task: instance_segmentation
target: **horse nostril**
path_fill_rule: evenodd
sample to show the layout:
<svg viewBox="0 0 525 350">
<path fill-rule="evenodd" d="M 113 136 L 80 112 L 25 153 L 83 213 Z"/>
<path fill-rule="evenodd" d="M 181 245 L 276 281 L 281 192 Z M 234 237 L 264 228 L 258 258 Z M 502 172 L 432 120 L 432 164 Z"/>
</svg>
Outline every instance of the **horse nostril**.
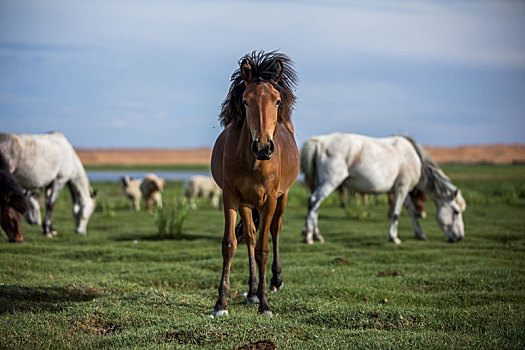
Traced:
<svg viewBox="0 0 525 350">
<path fill-rule="evenodd" d="M 251 147 L 251 149 L 252 153 L 256 154 L 258 150 L 257 143 L 257 141 L 253 141 Z"/>
<path fill-rule="evenodd" d="M 269 154 L 273 154 L 275 148 L 273 140 L 269 140 L 270 145 L 269 148 Z"/>
</svg>

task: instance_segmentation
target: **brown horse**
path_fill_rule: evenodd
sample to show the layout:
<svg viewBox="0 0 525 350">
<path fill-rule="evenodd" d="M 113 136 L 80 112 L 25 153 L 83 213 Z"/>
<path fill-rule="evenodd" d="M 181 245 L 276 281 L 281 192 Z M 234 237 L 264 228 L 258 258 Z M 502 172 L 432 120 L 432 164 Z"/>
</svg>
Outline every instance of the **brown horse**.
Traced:
<svg viewBox="0 0 525 350">
<path fill-rule="evenodd" d="M 6 233 L 10 242 L 23 242 L 23 237 L 21 227 L 24 213 L 28 210 L 28 204 L 25 198 L 23 190 L 16 182 L 11 174 L 7 163 L 2 153 L 0 151 L 0 225 Z"/>
<path fill-rule="evenodd" d="M 242 224 L 241 232 L 248 248 L 250 277 L 249 282 L 248 302 L 259 302 L 259 313 L 272 314 L 267 301 L 266 278 L 266 266 L 269 255 L 269 230 L 272 234 L 273 250 L 272 278 L 271 283 L 272 290 L 280 290 L 283 286 L 279 256 L 279 234 L 281 229 L 282 217 L 286 207 L 289 189 L 296 179 L 299 171 L 299 153 L 294 137 L 294 128 L 290 118 L 295 99 L 292 89 L 296 84 L 296 75 L 289 57 L 281 53 L 273 52 L 254 52 L 244 56 L 240 61 L 240 68 L 233 73 L 229 92 L 223 104 L 219 119 L 225 128 L 216 141 L 212 155 L 211 168 L 214 179 L 223 190 L 223 201 L 225 220 L 225 226 L 222 244 L 223 265 L 221 282 L 218 289 L 219 297 L 213 311 L 213 316 L 227 315 L 228 311 L 227 298 L 230 288 L 229 277 L 231 263 L 237 248 L 237 238 L 235 232 L 236 215 L 239 211 Z M 259 236 L 256 236 L 256 223 L 260 223 Z M 259 274 L 257 278 L 255 263 L 256 261 Z"/>
</svg>

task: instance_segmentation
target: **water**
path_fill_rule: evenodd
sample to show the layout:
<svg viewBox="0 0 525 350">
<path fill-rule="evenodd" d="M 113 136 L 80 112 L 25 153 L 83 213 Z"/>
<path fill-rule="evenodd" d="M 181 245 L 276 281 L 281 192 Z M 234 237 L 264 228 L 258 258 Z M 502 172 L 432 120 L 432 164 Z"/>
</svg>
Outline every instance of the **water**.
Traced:
<svg viewBox="0 0 525 350">
<path fill-rule="evenodd" d="M 86 172 L 90 182 L 92 183 L 101 182 L 119 182 L 121 178 L 127 175 L 133 178 L 143 178 L 146 174 L 150 173 L 154 173 L 162 178 L 166 179 L 168 181 L 187 181 L 192 177 L 196 175 L 207 176 L 211 176 L 211 171 L 131 171 L 123 170 L 121 171 L 88 171 Z"/>
</svg>

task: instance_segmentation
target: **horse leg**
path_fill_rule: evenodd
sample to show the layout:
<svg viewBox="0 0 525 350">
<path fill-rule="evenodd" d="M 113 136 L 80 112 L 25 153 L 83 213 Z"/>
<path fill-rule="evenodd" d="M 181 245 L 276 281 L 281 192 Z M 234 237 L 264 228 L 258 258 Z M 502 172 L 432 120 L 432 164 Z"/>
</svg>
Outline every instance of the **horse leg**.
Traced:
<svg viewBox="0 0 525 350">
<path fill-rule="evenodd" d="M 259 301 L 257 294 L 258 280 L 256 268 L 255 255 L 256 233 L 256 228 L 253 221 L 252 214 L 252 210 L 250 206 L 244 205 L 239 208 L 239 213 L 241 217 L 243 224 L 243 233 L 244 239 L 247 245 L 248 250 L 249 266 L 249 281 L 248 279 L 249 290 L 247 296 L 247 303 L 258 303 Z"/>
<path fill-rule="evenodd" d="M 160 192 L 159 191 L 155 191 L 153 195 L 153 197 L 158 208 L 162 208 L 163 206 L 162 200 L 162 196 Z"/>
<path fill-rule="evenodd" d="M 391 223 L 388 235 L 388 241 L 396 244 L 400 244 L 401 240 L 399 239 L 397 234 L 398 228 L 399 215 L 402 209 L 403 203 L 408 193 L 408 188 L 404 187 L 400 187 L 395 189 L 394 193 L 393 210 L 392 209 Z"/>
<path fill-rule="evenodd" d="M 414 234 L 415 238 L 422 240 L 427 240 L 427 238 L 422 231 L 422 230 L 419 224 L 418 215 L 418 211 L 414 204 L 410 195 L 408 195 L 405 200 L 405 206 L 409 214 L 413 224 L 414 228 Z"/>
<path fill-rule="evenodd" d="M 259 307 L 259 313 L 271 315 L 271 310 L 268 304 L 267 297 L 268 294 L 266 288 L 266 266 L 269 255 L 269 229 L 276 209 L 277 199 L 269 197 L 263 208 L 260 221 L 260 226 L 259 235 L 255 249 L 255 254 L 259 272 L 259 282 L 257 294 L 260 302 Z"/>
<path fill-rule="evenodd" d="M 318 227 L 318 214 L 320 206 L 323 200 L 341 184 L 344 179 L 339 182 L 324 183 L 314 191 L 314 192 L 310 197 L 308 205 L 308 211 L 305 226 L 303 230 L 304 242 L 308 244 L 313 244 L 314 239 L 322 243 L 324 240 L 322 236 L 320 235 Z"/>
<path fill-rule="evenodd" d="M 55 180 L 51 184 L 47 186 L 45 191 L 46 197 L 46 212 L 45 217 L 42 224 L 44 232 L 43 233 L 49 238 L 50 238 L 58 233 L 53 227 L 51 221 L 51 216 L 55 206 L 57 198 L 66 182 L 63 181 Z"/>
<path fill-rule="evenodd" d="M 219 206 L 219 196 L 221 195 L 217 194 L 213 194 L 212 199 L 212 205 L 214 208 L 218 208 Z"/>
<path fill-rule="evenodd" d="M 282 271 L 282 267 L 280 262 L 279 253 L 279 237 L 281 229 L 282 223 L 282 218 L 286 207 L 288 196 L 288 192 L 278 199 L 276 209 L 271 223 L 270 230 L 272 236 L 273 254 L 272 273 L 273 275 L 271 281 L 271 290 L 275 292 L 281 290 L 284 285 L 281 275 Z"/>
<path fill-rule="evenodd" d="M 235 234 L 235 226 L 237 214 L 236 209 L 237 205 L 233 205 L 235 204 L 233 199 L 229 198 L 229 196 L 225 196 L 224 201 L 224 208 L 225 223 L 224 234 L 222 244 L 223 265 L 221 281 L 218 290 L 219 296 L 211 316 L 222 316 L 228 314 L 227 297 L 230 290 L 230 284 L 229 279 L 231 263 L 235 254 L 237 246 L 237 240 Z"/>
</svg>

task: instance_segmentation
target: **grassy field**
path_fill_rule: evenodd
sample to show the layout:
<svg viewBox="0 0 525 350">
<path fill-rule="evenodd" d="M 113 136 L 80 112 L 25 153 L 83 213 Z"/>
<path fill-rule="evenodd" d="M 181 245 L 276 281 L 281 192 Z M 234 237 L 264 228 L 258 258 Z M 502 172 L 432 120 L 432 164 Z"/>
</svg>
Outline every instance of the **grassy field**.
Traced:
<svg viewBox="0 0 525 350">
<path fill-rule="evenodd" d="M 301 243 L 300 233 L 304 224 L 307 194 L 299 183 L 293 186 L 281 239 L 281 257 L 285 289 L 268 297 L 275 316 L 271 318 L 257 314 L 257 305 L 247 305 L 241 295 L 247 288 L 248 269 L 246 247 L 240 244 L 232 267 L 230 313 L 228 317 L 211 319 L 207 317 L 216 301 L 221 265 L 222 213 L 205 203 L 188 214 L 181 237 L 158 236 L 155 214 L 131 212 L 127 200 L 121 197 L 119 184 L 109 183 L 93 184 L 99 191 L 97 211 L 93 214 L 85 237 L 74 234 L 69 195 L 64 191 L 52 219 L 59 235 L 49 240 L 41 234 L 41 228 L 24 225 L 25 244 L 8 244 L 4 235 L 0 240 L 0 348 L 200 348 L 227 349 L 268 338 L 280 349 L 402 348 L 524 348 L 525 337 L 525 166 L 451 166 L 444 169 L 463 191 L 468 204 L 464 217 L 466 233 L 465 241 L 449 244 L 433 219 L 435 205 L 427 203 L 428 218 L 422 221 L 422 228 L 430 240 L 423 242 L 413 239 L 411 222 L 404 212 L 400 218 L 399 235 L 403 242 L 399 247 L 387 242 L 387 206 L 384 200 L 370 208 L 371 216 L 362 220 L 351 219 L 334 196 L 328 198 L 320 211 L 320 229 L 327 243 L 310 246 Z M 168 183 L 164 198 L 170 207 L 182 193 L 182 183 Z"/>
</svg>

